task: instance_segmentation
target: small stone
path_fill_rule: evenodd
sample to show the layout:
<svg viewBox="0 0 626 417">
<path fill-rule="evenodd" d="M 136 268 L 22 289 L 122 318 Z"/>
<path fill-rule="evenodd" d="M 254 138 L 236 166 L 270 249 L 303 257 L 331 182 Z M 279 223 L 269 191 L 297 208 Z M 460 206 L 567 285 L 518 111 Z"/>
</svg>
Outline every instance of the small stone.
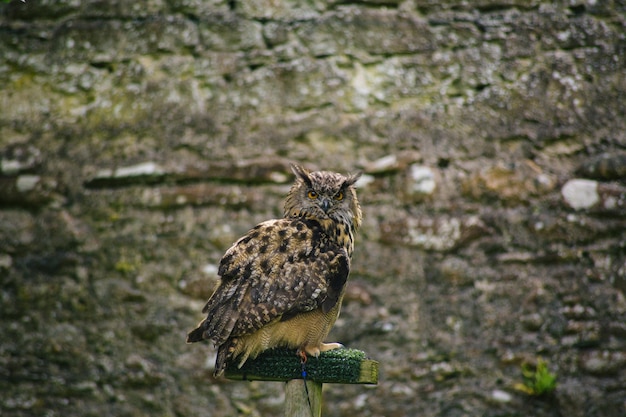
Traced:
<svg viewBox="0 0 626 417">
<path fill-rule="evenodd" d="M 218 266 L 215 264 L 205 264 L 202 268 L 202 272 L 207 275 L 209 276 L 213 276 L 217 275 L 218 271 Z"/>
<path fill-rule="evenodd" d="M 442 381 L 459 375 L 462 371 L 458 365 L 449 362 L 441 361 L 443 362 L 438 362 L 431 365 L 430 370 L 436 381 Z"/>
<path fill-rule="evenodd" d="M 32 170 L 41 164 L 41 153 L 39 149 L 28 145 L 18 144 L 6 148 L 0 152 L 0 173 L 7 175 L 14 175 L 25 171 Z"/>
<path fill-rule="evenodd" d="M 371 175 L 365 174 L 363 174 L 355 184 L 356 189 L 368 187 L 367 186 L 375 181 L 375 177 Z"/>
<path fill-rule="evenodd" d="M 365 164 L 364 171 L 369 174 L 380 174 L 400 171 L 405 169 L 410 165 L 422 159 L 420 152 L 407 150 L 394 154 L 387 155 L 372 162 Z"/>
<path fill-rule="evenodd" d="M 367 165 L 365 170 L 369 173 L 380 173 L 398 169 L 397 168 L 397 159 L 396 155 L 388 155 L 379 159 L 368 164 Z"/>
<path fill-rule="evenodd" d="M 41 179 L 41 177 L 36 175 L 22 175 L 17 178 L 16 187 L 17 191 L 23 193 L 34 190 Z"/>
<path fill-rule="evenodd" d="M 118 169 L 104 169 L 99 171 L 96 175 L 95 179 L 112 178 L 119 179 L 131 177 L 148 176 L 156 176 L 164 174 L 164 169 L 154 162 L 146 162 L 135 165 L 117 168 Z"/>
<path fill-rule="evenodd" d="M 571 179 L 563 187 L 561 193 L 567 205 L 576 210 L 590 210 L 597 213 L 615 214 L 619 215 L 623 214 L 626 203 L 626 187 L 613 183 L 600 183 L 596 181 L 584 179 Z"/>
<path fill-rule="evenodd" d="M 561 191 L 563 197 L 566 203 L 571 207 L 577 210 L 580 209 L 587 209 L 595 205 L 599 201 L 598 188 L 598 184 L 596 181 L 583 179 L 571 179 L 563 187 Z"/>
<path fill-rule="evenodd" d="M 419 194 L 428 195 L 432 194 L 436 187 L 435 172 L 429 167 L 415 164 L 410 166 L 409 173 L 409 178 L 410 182 L 409 187 L 410 192 Z"/>
<path fill-rule="evenodd" d="M 512 398 L 511 394 L 510 394 L 505 391 L 500 390 L 496 389 L 497 390 L 493 390 L 491 394 L 491 398 L 495 401 L 499 403 L 506 403 L 511 402 Z"/>
</svg>

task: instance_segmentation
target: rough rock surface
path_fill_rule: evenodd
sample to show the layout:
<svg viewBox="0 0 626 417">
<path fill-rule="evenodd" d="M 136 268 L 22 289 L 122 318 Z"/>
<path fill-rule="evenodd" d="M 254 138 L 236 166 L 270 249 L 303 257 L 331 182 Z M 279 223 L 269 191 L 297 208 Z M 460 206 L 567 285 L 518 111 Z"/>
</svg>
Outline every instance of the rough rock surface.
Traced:
<svg viewBox="0 0 626 417">
<path fill-rule="evenodd" d="M 259 221 L 281 215 L 281 204 L 291 178 L 289 161 L 345 172 L 364 170 L 358 189 L 366 217 L 356 245 L 349 293 L 331 339 L 362 350 L 381 362 L 381 381 L 377 387 L 328 385 L 324 416 L 521 416 L 616 417 L 626 415 L 626 7 L 625 1 L 453 0 L 272 1 L 120 0 L 0 2 L 0 415 L 5 416 L 272 416 L 281 414 L 283 385 L 212 380 L 213 350 L 210 345 L 185 345 L 185 333 L 201 319 L 200 308 L 216 282 L 216 265 L 227 246 Z M 546 397 L 531 396 L 514 388 L 523 380 L 521 367 L 542 357 L 559 380 L 556 391 Z"/>
</svg>

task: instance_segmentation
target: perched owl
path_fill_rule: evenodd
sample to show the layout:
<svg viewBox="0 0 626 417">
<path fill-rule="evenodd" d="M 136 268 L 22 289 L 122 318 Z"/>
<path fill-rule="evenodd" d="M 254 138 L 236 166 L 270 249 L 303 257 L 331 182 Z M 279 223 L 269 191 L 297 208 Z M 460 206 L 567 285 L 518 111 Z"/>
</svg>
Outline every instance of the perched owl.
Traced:
<svg viewBox="0 0 626 417">
<path fill-rule="evenodd" d="M 296 179 L 285 201 L 284 218 L 266 221 L 256 226 L 231 246 L 221 260 L 218 271 L 221 281 L 203 309 L 207 316 L 187 337 L 188 343 L 211 339 L 218 348 L 215 375 L 222 375 L 228 361 L 237 360 L 240 367 L 250 358 L 269 348 L 281 346 L 296 348 L 300 354 L 317 356 L 321 352 L 341 347 L 338 343 L 323 343 L 338 316 L 349 272 L 355 234 L 361 225 L 362 215 L 354 186 L 361 174 L 346 176 L 328 171 L 310 172 L 300 166 L 292 165 Z"/>
</svg>

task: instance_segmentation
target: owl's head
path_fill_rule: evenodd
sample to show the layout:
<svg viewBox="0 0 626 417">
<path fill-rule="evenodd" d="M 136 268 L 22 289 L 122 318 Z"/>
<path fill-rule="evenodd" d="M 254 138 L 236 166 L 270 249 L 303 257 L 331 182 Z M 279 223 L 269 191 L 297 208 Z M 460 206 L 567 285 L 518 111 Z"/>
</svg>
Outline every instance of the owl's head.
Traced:
<svg viewBox="0 0 626 417">
<path fill-rule="evenodd" d="M 354 185 L 360 177 L 361 173 L 346 176 L 341 174 L 327 171 L 310 172 L 299 165 L 291 165 L 292 171 L 296 176 L 296 180 L 289 193 L 285 202 L 284 213 L 286 217 L 303 217 L 324 220 L 330 219 L 342 223 L 347 224 L 356 229 L 360 227 L 362 216 Z"/>
</svg>

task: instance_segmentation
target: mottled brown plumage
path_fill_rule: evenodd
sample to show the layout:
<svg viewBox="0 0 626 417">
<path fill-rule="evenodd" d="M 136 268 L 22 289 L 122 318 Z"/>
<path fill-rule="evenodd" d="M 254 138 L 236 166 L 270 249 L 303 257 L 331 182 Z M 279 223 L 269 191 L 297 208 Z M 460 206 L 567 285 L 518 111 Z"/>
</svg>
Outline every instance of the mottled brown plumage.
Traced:
<svg viewBox="0 0 626 417">
<path fill-rule="evenodd" d="M 316 356 L 322 351 L 342 347 L 337 343 L 322 343 L 338 316 L 349 272 L 355 234 L 360 226 L 362 217 L 354 185 L 361 174 L 346 176 L 326 171 L 310 172 L 295 164 L 292 169 L 297 178 L 285 201 L 284 218 L 266 221 L 256 226 L 231 246 L 221 260 L 218 272 L 222 279 L 202 311 L 208 315 L 187 337 L 188 343 L 211 339 L 218 348 L 215 372 L 216 376 L 222 374 L 228 361 L 237 360 L 240 367 L 250 357 L 255 358 L 261 351 L 278 346 L 286 346 Z"/>
</svg>

